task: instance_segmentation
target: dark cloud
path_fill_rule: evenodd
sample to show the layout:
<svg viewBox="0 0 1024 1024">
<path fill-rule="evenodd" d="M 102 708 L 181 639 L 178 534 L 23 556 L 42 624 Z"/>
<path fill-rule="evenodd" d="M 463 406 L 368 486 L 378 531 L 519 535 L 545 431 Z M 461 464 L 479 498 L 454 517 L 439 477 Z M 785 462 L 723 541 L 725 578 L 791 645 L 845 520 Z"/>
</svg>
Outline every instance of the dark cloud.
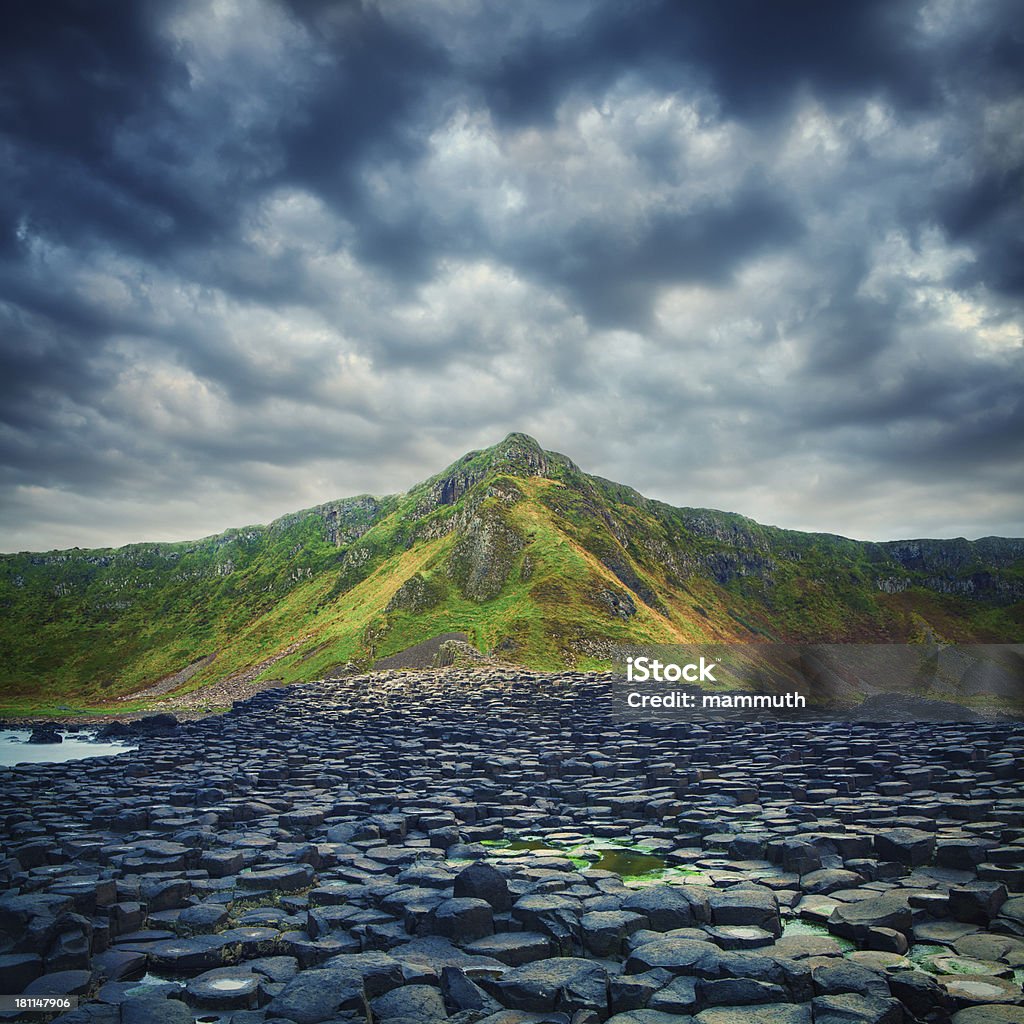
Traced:
<svg viewBox="0 0 1024 1024">
<path fill-rule="evenodd" d="M 982 284 L 1011 296 L 1024 297 L 1024 162 L 1006 170 L 983 169 L 977 177 L 965 186 L 953 189 L 940 198 L 937 213 L 951 238 L 971 245 L 981 258 L 972 266 L 965 269 L 958 279 L 961 284 Z"/>
<path fill-rule="evenodd" d="M 1024 40 L 1012 2 L 960 5 L 942 0 L 688 4 L 659 0 L 449 4 L 446 0 L 61 3 L 9 3 L 0 58 L 0 520 L 14 547 L 200 533 L 349 493 L 404 488 L 457 455 L 523 428 L 592 469 L 675 502 L 730 508 L 783 524 L 886 538 L 896 532 L 1021 532 L 1022 345 Z"/>
<path fill-rule="evenodd" d="M 800 0 L 768 4 L 753 0 L 714 5 L 695 5 L 666 0 L 639 0 L 628 4 L 610 3 L 596 5 L 592 16 L 571 36 L 533 35 L 502 61 L 498 70 L 482 79 L 492 107 L 499 115 L 519 123 L 550 115 L 568 90 L 601 88 L 625 72 L 641 74 L 669 90 L 696 78 L 708 83 L 723 106 L 744 116 L 756 116 L 791 98 L 797 88 L 805 86 L 829 97 L 844 97 L 884 90 L 904 103 L 925 104 L 936 99 L 932 52 L 915 46 L 917 4 L 882 0 L 836 5 Z"/>
<path fill-rule="evenodd" d="M 800 232 L 800 223 L 783 200 L 762 190 L 752 189 L 731 196 L 727 205 L 707 204 L 687 211 L 663 210 L 639 226 L 579 224 L 554 241 L 541 238 L 539 251 L 529 251 L 519 257 L 522 271 L 543 280 L 564 285 L 595 326 L 647 327 L 654 292 L 664 284 L 681 281 L 723 285 L 743 261 L 770 246 L 786 247 Z"/>
<path fill-rule="evenodd" d="M 14 147 L 15 160 L 7 164 L 4 205 L 33 230 L 80 246 L 92 239 L 116 239 L 119 244 L 140 247 L 153 256 L 178 237 L 204 233 L 211 211 L 200 208 L 173 175 L 180 140 L 165 125 L 175 117 L 167 93 L 187 86 L 187 74 L 173 52 L 154 30 L 154 4 L 143 2 L 33 4 L 27 1 L 7 5 L 0 54 L 0 86 L 8 98 L 0 109 L 0 126 Z M 126 126 L 143 121 L 158 127 L 149 140 L 150 158 L 142 166 L 136 156 L 119 152 L 114 142 Z M 164 174 L 153 174 L 154 166 L 163 167 Z"/>
</svg>

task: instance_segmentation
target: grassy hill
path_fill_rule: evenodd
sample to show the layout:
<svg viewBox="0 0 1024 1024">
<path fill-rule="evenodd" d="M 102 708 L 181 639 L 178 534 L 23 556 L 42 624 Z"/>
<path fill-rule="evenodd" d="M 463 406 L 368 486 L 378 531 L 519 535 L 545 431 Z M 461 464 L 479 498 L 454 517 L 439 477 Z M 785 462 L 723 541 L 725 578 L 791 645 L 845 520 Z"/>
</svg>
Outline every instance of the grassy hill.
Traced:
<svg viewBox="0 0 1024 1024">
<path fill-rule="evenodd" d="M 544 451 L 527 435 L 512 434 L 494 448 L 474 452 L 401 496 L 350 498 L 194 542 L 0 555 L 0 712 L 102 706 L 152 685 L 178 692 L 238 676 L 293 681 L 320 677 L 343 662 L 365 666 L 438 634 L 462 631 L 480 651 L 535 668 L 603 666 L 616 642 L 672 643 L 690 640 L 905 641 L 1019 642 L 1024 634 L 1024 539 L 924 540 L 871 543 L 763 526 L 737 514 L 664 505 L 623 486 L 584 473 L 564 455 Z"/>
</svg>

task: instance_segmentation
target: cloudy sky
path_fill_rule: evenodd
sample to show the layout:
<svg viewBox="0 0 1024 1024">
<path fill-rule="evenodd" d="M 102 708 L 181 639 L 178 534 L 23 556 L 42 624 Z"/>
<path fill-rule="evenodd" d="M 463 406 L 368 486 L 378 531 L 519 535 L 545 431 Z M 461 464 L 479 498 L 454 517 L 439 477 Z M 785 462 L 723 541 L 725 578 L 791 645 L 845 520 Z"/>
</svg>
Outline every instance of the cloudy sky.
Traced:
<svg viewBox="0 0 1024 1024">
<path fill-rule="evenodd" d="M 0 551 L 192 538 L 355 493 L 401 491 L 464 453 L 522 429 L 592 471 L 673 503 L 737 510 L 766 523 L 866 537 L 1024 535 L 1024 31 L 1015 0 L 679 3 L 674 0 L 476 0 L 23 2 L 5 5 L 0 79 Z"/>
</svg>

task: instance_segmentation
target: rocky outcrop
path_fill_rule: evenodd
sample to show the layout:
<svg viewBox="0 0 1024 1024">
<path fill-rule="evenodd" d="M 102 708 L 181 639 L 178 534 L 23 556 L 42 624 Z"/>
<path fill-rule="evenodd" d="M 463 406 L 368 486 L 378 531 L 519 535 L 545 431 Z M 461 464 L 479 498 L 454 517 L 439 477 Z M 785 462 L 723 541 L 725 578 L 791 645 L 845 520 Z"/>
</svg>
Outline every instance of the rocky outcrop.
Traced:
<svg viewBox="0 0 1024 1024">
<path fill-rule="evenodd" d="M 493 598 L 500 593 L 512 569 L 516 555 L 522 550 L 525 542 L 516 530 L 495 513 L 475 516 L 458 540 L 449 558 L 447 569 L 449 574 L 458 584 L 466 597 L 479 603 Z"/>
<path fill-rule="evenodd" d="M 386 606 L 386 611 L 404 610 L 413 613 L 420 613 L 434 607 L 442 601 L 445 595 L 445 587 L 440 581 L 426 578 L 418 572 L 408 579 L 395 593 Z"/>
<path fill-rule="evenodd" d="M 602 589 L 597 593 L 596 598 L 607 610 L 611 615 L 627 620 L 636 614 L 636 604 L 627 593 L 621 593 L 608 589 Z"/>
</svg>

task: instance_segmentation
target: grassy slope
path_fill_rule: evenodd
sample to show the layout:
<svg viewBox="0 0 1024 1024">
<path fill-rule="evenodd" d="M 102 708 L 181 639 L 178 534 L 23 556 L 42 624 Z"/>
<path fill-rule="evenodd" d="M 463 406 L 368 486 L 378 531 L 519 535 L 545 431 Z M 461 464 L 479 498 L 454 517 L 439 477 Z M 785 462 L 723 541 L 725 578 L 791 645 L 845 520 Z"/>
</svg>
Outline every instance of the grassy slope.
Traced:
<svg viewBox="0 0 1024 1024">
<path fill-rule="evenodd" d="M 741 516 L 696 509 L 678 509 L 645 499 L 629 488 L 582 474 L 568 459 L 509 442 L 469 456 L 402 496 L 382 500 L 354 499 L 194 543 L 0 557 L 0 712 L 108 705 L 212 653 L 217 657 L 180 686 L 189 690 L 242 672 L 289 681 L 317 677 L 343 661 L 365 664 L 446 631 L 465 631 L 477 647 L 536 668 L 600 665 L 610 641 L 678 642 L 691 639 L 910 640 L 935 635 L 951 640 L 1020 640 L 1024 603 L 1001 604 L 936 593 L 921 586 L 928 574 L 896 567 L 884 546 L 763 527 Z M 494 522 L 520 539 L 521 548 L 502 558 L 500 590 L 486 601 L 472 596 L 453 565 L 464 556 L 473 523 Z M 421 609 L 387 608 L 403 583 L 416 573 L 428 582 L 436 603 Z M 602 591 L 631 599 L 636 614 L 618 618 L 600 599 Z M 910 586 L 898 594 L 881 593 L 875 580 L 896 574 Z M 970 547 L 956 570 L 961 576 L 981 566 Z M 1000 578 L 1021 579 L 1019 559 L 999 568 Z"/>
</svg>

